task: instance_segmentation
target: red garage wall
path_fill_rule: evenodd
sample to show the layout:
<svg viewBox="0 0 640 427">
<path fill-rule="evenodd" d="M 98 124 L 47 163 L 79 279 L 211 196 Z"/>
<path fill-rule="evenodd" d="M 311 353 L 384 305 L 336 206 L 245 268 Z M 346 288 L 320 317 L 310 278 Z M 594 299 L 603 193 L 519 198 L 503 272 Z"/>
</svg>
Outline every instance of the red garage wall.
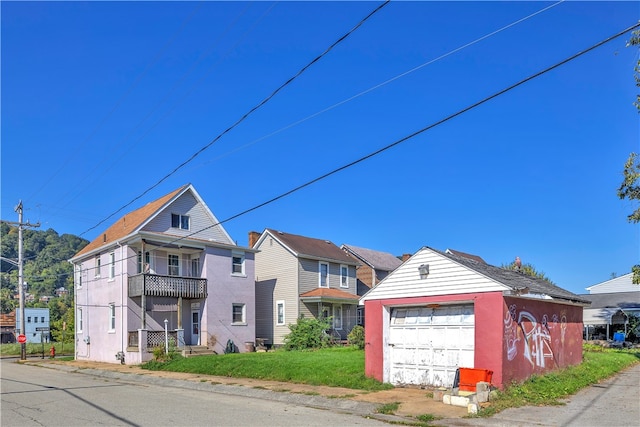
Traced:
<svg viewBox="0 0 640 427">
<path fill-rule="evenodd" d="M 475 321 L 474 366 L 465 366 L 469 368 L 487 369 L 493 371 L 492 384 L 501 388 L 513 381 L 521 381 L 534 374 L 581 363 L 582 359 L 582 307 L 558 303 L 547 300 L 535 300 L 522 298 L 504 297 L 501 292 L 489 292 L 485 293 L 365 301 L 365 375 L 383 382 L 384 372 L 384 328 L 388 326 L 389 310 L 384 307 L 405 306 L 417 306 L 429 304 L 462 303 L 473 302 Z"/>
<path fill-rule="evenodd" d="M 494 384 L 502 382 L 502 350 L 503 335 L 501 327 L 503 319 L 503 297 L 501 292 L 490 292 L 486 293 L 435 296 L 428 297 L 404 298 L 365 301 L 365 375 L 383 382 L 384 368 L 383 334 L 385 326 L 385 318 L 388 322 L 389 311 L 384 307 L 405 306 L 417 306 L 429 304 L 462 303 L 474 303 L 475 333 L 474 366 L 466 366 L 472 368 L 488 369 L 494 371 L 493 380 Z"/>
<path fill-rule="evenodd" d="M 579 306 L 568 305 L 544 300 L 534 300 L 519 298 L 505 297 L 503 311 L 503 383 L 507 384 L 513 381 L 522 381 L 534 374 L 539 374 L 581 363 L 582 359 L 582 322 L 583 308 Z"/>
</svg>

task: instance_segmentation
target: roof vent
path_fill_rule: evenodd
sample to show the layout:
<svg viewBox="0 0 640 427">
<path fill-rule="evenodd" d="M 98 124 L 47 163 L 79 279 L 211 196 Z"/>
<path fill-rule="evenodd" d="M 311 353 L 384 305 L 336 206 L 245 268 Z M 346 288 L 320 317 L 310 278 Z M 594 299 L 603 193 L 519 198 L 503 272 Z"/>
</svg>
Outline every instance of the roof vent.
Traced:
<svg viewBox="0 0 640 427">
<path fill-rule="evenodd" d="M 106 242 L 107 240 L 107 236 L 105 232 L 103 235 L 103 242 Z"/>
</svg>

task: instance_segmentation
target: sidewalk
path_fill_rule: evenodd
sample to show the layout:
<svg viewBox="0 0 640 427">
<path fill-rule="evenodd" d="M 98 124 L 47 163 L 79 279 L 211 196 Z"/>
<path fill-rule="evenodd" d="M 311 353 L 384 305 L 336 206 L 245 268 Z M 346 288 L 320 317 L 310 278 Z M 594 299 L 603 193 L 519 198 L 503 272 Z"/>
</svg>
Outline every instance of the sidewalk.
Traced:
<svg viewBox="0 0 640 427">
<path fill-rule="evenodd" d="M 467 409 L 434 401 L 427 390 L 416 388 L 403 388 L 374 392 L 341 388 L 249 379 L 211 376 L 196 374 L 144 370 L 137 366 L 92 362 L 64 361 L 33 359 L 27 362 L 45 367 L 87 374 L 121 381 L 178 387 L 278 401 L 331 410 L 353 413 L 392 422 L 406 423 L 415 422 L 417 416 L 428 414 L 440 418 L 431 424 L 441 426 L 487 426 L 508 427 L 531 426 L 596 426 L 600 427 L 615 426 L 640 426 L 640 364 L 636 364 L 608 380 L 585 389 L 565 400 L 563 406 L 525 407 L 508 409 L 490 418 L 467 418 Z M 377 414 L 376 410 L 381 404 L 400 402 L 399 409 L 392 415 Z"/>
<path fill-rule="evenodd" d="M 471 419 L 451 419 L 437 420 L 438 424 L 449 426 L 480 426 L 505 427 L 544 426 L 607 427 L 640 426 L 640 364 L 637 364 L 598 384 L 593 385 L 584 389 L 563 401 L 565 405 L 560 406 L 524 407 L 508 409 L 486 419 L 477 418 Z"/>
</svg>

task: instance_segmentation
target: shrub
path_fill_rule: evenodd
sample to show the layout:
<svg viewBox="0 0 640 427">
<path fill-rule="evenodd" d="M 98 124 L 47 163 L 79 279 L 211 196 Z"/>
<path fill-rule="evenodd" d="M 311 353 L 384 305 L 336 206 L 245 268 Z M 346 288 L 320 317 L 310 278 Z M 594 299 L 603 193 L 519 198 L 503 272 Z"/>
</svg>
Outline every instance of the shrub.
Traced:
<svg viewBox="0 0 640 427">
<path fill-rule="evenodd" d="M 331 318 L 305 318 L 301 316 L 297 320 L 296 324 L 289 325 L 290 333 L 284 337 L 284 348 L 287 350 L 298 350 L 324 348 L 330 346 L 330 337 L 326 332 L 331 326 Z"/>
<path fill-rule="evenodd" d="M 355 325 L 349 333 L 347 337 L 349 344 L 354 346 L 361 350 L 364 349 L 364 328 L 359 325 Z"/>
<path fill-rule="evenodd" d="M 155 361 L 160 362 L 168 362 L 172 360 L 176 359 L 182 355 L 177 351 L 176 347 L 170 346 L 169 348 L 169 352 L 165 354 L 165 348 L 162 346 L 153 347 L 152 353 Z"/>
</svg>

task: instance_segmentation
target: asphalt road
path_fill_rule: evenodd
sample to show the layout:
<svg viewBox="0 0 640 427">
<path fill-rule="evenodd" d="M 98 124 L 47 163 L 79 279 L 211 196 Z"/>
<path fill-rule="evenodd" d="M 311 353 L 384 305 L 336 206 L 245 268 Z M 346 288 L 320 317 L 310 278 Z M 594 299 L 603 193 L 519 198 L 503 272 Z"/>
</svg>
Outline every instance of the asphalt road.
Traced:
<svg viewBox="0 0 640 427">
<path fill-rule="evenodd" d="M 159 426 L 323 426 L 331 425 L 356 426 L 382 426 L 388 424 L 356 414 L 314 408 L 289 402 L 282 402 L 260 398 L 217 393 L 209 390 L 190 389 L 163 384 L 135 383 L 22 364 L 10 359 L 0 361 L 1 414 L 0 423 L 3 427 L 20 426 Z"/>
</svg>

